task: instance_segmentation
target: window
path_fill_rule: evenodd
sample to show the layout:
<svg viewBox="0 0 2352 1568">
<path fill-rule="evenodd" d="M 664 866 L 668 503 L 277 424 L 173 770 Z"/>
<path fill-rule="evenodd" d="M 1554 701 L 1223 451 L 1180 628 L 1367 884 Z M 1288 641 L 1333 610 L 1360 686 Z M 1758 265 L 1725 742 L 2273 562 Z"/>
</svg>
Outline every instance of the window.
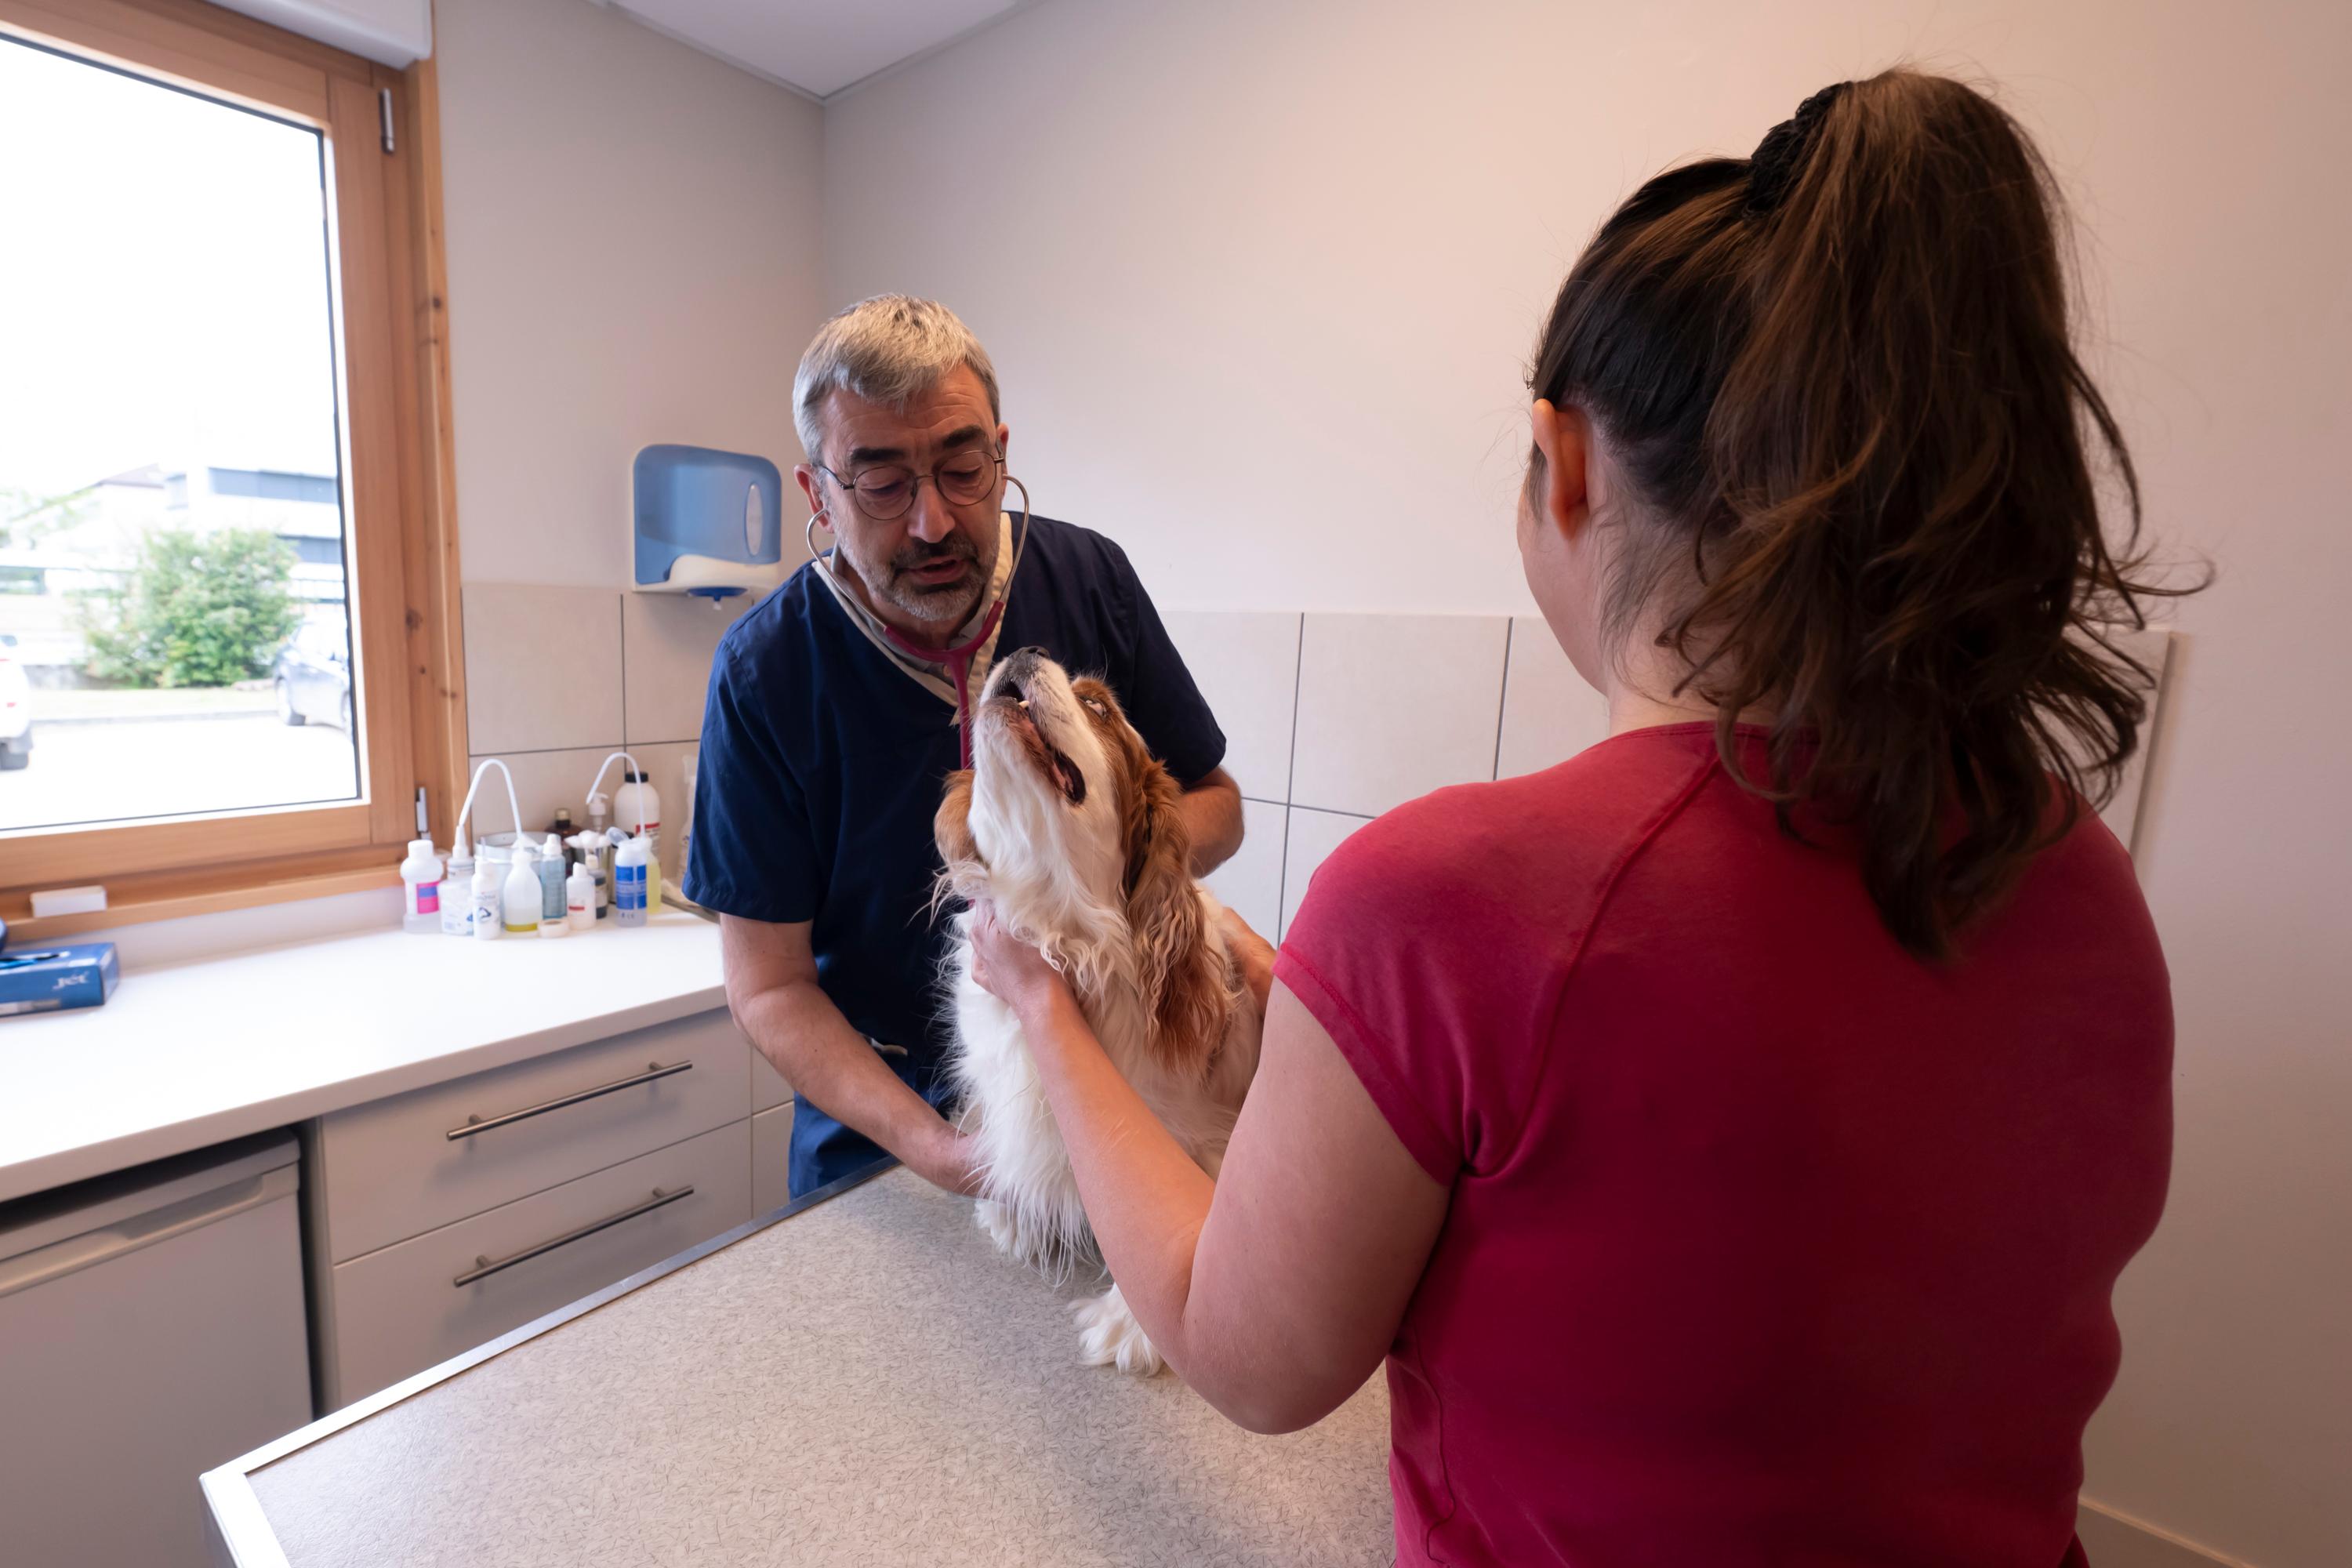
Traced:
<svg viewBox="0 0 2352 1568">
<path fill-rule="evenodd" d="M 13 237 L 0 255 L 0 656 L 14 700 L 0 722 L 0 914 L 17 921 L 31 889 L 101 881 L 118 920 L 381 880 L 415 831 L 420 788 L 445 838 L 463 758 L 438 279 L 428 65 L 395 73 L 194 0 L 0 0 L 0 205 Z"/>
</svg>

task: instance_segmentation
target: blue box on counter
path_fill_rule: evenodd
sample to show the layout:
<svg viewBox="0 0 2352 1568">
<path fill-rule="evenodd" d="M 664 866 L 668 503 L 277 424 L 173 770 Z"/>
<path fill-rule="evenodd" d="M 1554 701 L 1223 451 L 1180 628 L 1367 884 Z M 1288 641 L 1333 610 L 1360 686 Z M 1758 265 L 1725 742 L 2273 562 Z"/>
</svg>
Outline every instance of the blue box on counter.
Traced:
<svg viewBox="0 0 2352 1568">
<path fill-rule="evenodd" d="M 116 987 L 120 974 L 114 943 L 100 942 L 30 949 L 20 952 L 0 952 L 0 1016 L 95 1006 L 104 1003 Z"/>
</svg>

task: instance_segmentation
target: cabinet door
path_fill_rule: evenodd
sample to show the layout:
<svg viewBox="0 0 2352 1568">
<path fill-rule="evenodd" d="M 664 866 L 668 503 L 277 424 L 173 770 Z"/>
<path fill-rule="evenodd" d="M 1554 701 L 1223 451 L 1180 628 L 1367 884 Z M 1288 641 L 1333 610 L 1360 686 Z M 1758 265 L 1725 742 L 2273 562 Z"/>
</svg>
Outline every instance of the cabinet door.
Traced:
<svg viewBox="0 0 2352 1568">
<path fill-rule="evenodd" d="M 738 1121 L 334 1267 L 331 1275 L 333 1328 L 326 1396 L 329 1408 L 338 1407 L 472 1348 L 745 1222 L 751 1216 L 749 1121 Z"/>
<path fill-rule="evenodd" d="M 748 1116 L 748 1044 L 722 1009 L 352 1108 L 320 1120 L 316 1179 L 322 1181 L 331 1258 L 340 1263 Z"/>
<path fill-rule="evenodd" d="M 752 1210 L 754 1217 L 763 1217 L 790 1202 L 788 1173 L 793 1105 L 788 1100 L 782 1105 L 754 1116 L 751 1121 Z"/>
</svg>

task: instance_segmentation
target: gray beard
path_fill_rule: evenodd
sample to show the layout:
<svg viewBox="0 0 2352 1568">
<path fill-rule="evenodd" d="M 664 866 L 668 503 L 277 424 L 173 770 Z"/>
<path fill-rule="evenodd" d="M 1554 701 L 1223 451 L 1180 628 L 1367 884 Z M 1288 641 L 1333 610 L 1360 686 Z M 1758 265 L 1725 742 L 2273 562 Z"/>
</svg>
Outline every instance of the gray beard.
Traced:
<svg viewBox="0 0 2352 1568">
<path fill-rule="evenodd" d="M 966 584 L 928 589 L 900 579 L 887 563 L 877 563 L 861 559 L 843 540 L 843 552 L 867 594 L 929 626 L 959 627 L 970 617 L 985 594 L 994 562 L 968 556 L 973 577 Z"/>
</svg>

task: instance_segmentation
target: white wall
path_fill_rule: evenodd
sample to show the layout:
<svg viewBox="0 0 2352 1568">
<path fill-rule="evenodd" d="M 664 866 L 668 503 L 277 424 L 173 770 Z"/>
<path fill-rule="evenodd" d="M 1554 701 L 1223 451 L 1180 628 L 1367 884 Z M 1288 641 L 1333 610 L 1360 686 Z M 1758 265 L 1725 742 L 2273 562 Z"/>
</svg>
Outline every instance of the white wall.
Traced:
<svg viewBox="0 0 2352 1568">
<path fill-rule="evenodd" d="M 814 104 L 582 0 L 438 0 L 436 10 L 459 521 L 465 580 L 622 588 L 630 580 L 628 465 L 641 446 L 667 440 L 752 452 L 789 466 L 800 457 L 790 417 L 790 382 L 801 351 L 823 313 L 818 238 L 821 111 Z"/>
<path fill-rule="evenodd" d="M 2140 862 L 2173 968 L 2179 1029 L 2178 1167 L 2166 1225 L 2120 1289 L 2126 1368 L 2089 1440 L 2090 1496 L 2263 1568 L 2352 1561 L 2352 1373 L 2342 1322 L 2352 1270 L 2342 1213 L 2352 1186 L 2352 816 L 2346 812 L 2352 531 L 2335 472 L 2352 440 L 2343 154 L 2352 143 L 2352 7 L 2256 0 L 2218 13 L 2177 0 L 1816 1 L 1423 6 L 1401 0 L 1052 0 L 828 110 L 824 167 L 828 301 L 901 288 L 950 300 L 992 347 L 1007 390 L 1013 461 L 1043 511 L 1101 526 L 1126 543 L 1162 603 L 1207 609 L 1512 612 L 1526 607 L 1508 524 L 1523 441 L 1520 366 L 1559 276 L 1598 219 L 1644 174 L 1693 154 L 1745 151 L 1813 87 L 1904 58 L 1996 78 L 2076 193 L 2095 277 L 2096 358 L 2137 447 L 2158 536 L 2219 563 L 2221 584 L 2177 612 L 2183 638 L 2146 806 Z"/>
<path fill-rule="evenodd" d="M 580 813 L 599 761 L 625 742 L 677 810 L 682 754 L 697 741 L 709 658 L 721 631 L 748 604 L 632 593 L 629 464 L 646 444 L 677 442 L 756 453 L 788 468 L 801 457 L 789 409 L 793 367 L 824 310 L 819 257 L 821 110 L 813 103 L 583 0 L 437 0 L 436 45 L 441 103 L 459 532 L 464 586 L 470 752 L 509 761 L 527 826 L 543 826 L 558 805 Z M 477 829 L 509 826 L 502 790 L 478 809 Z"/>
</svg>

